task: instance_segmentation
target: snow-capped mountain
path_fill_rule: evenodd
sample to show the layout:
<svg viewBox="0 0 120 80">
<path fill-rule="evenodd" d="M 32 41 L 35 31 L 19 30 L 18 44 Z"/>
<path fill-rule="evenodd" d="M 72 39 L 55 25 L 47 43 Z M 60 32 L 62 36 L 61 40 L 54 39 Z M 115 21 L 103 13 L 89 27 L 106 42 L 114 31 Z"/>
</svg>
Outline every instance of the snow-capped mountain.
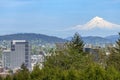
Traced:
<svg viewBox="0 0 120 80">
<path fill-rule="evenodd" d="M 73 29 L 82 30 L 90 30 L 95 28 L 104 29 L 111 29 L 109 30 L 119 28 L 120 30 L 120 25 L 115 24 L 107 21 L 102 18 L 101 18 L 97 16 L 95 17 L 85 24 L 83 25 L 78 25 L 74 27 L 73 28 Z"/>
</svg>

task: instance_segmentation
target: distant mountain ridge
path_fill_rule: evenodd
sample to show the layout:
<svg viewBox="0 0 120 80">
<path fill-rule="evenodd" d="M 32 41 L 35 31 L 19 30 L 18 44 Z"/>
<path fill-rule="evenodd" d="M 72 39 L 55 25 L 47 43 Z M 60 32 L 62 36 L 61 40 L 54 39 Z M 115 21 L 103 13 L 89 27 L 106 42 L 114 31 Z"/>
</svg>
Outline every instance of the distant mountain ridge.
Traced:
<svg viewBox="0 0 120 80">
<path fill-rule="evenodd" d="M 82 38 L 85 43 L 92 44 L 99 44 L 112 43 L 111 41 L 105 38 L 94 36 L 90 36 L 86 37 L 82 37 Z"/>
<path fill-rule="evenodd" d="M 110 35 L 112 36 L 108 36 L 104 38 L 111 40 L 113 42 L 115 42 L 119 37 L 119 35 Z"/>
<path fill-rule="evenodd" d="M 82 38 L 85 43 L 92 44 L 101 44 L 114 43 L 116 42 L 119 36 L 117 35 L 113 35 L 105 37 L 92 36 L 82 37 Z M 65 39 L 70 40 L 73 39 L 71 38 L 73 37 L 69 37 Z"/>
<path fill-rule="evenodd" d="M 53 36 L 50 36 L 42 34 L 28 33 L 19 33 L 17 34 L 13 34 L 0 36 L 0 41 L 5 40 L 9 40 L 7 41 L 14 40 L 26 40 L 30 41 L 33 40 L 34 41 L 39 40 L 39 42 L 43 43 L 41 42 L 48 43 L 53 43 L 60 42 L 64 42 L 67 40 Z"/>
<path fill-rule="evenodd" d="M 42 34 L 28 33 L 20 33 L 18 34 L 13 34 L 0 36 L 0 42 L 4 41 L 4 40 L 8 41 L 15 40 L 27 40 L 31 42 L 33 44 L 37 44 L 35 45 L 50 43 L 55 43 L 66 42 L 67 40 L 71 40 L 72 38 L 73 37 L 69 37 L 65 39 L 59 38 L 54 36 L 50 36 Z M 116 35 L 113 35 L 105 37 L 92 36 L 82 37 L 82 38 L 85 43 L 92 44 L 102 44 L 111 43 L 115 43 L 115 42 L 118 38 L 120 36 Z"/>
</svg>

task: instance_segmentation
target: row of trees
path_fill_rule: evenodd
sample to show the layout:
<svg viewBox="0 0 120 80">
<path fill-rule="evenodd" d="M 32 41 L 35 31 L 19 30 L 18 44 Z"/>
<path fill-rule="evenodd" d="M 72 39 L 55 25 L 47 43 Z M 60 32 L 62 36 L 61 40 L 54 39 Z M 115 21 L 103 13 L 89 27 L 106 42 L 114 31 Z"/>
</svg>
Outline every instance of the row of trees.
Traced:
<svg viewBox="0 0 120 80">
<path fill-rule="evenodd" d="M 117 42 L 116 41 L 117 46 L 113 48 L 110 49 L 111 54 L 109 56 L 105 56 L 108 58 L 105 61 L 105 63 L 100 63 L 95 61 L 94 60 L 93 56 L 90 54 L 83 52 L 83 48 L 84 44 L 79 34 L 77 33 L 76 33 L 71 41 L 66 43 L 66 48 L 64 50 L 56 52 L 57 53 L 50 56 L 51 57 L 46 57 L 46 62 L 45 60 L 44 66 L 41 70 L 39 67 L 39 65 L 37 65 L 35 66 L 33 71 L 31 72 L 30 73 L 24 65 L 22 65 L 22 69 L 17 72 L 14 74 L 3 79 L 4 78 L 0 78 L 0 80 L 120 80 L 120 35 L 119 33 L 119 38 Z M 104 66 L 102 65 L 104 64 Z"/>
</svg>

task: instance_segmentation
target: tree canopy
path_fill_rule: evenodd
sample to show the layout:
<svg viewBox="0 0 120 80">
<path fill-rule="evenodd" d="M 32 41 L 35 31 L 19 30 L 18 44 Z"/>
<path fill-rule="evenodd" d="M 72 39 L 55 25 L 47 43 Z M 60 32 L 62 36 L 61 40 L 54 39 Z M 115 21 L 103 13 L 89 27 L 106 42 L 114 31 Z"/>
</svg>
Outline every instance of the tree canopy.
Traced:
<svg viewBox="0 0 120 80">
<path fill-rule="evenodd" d="M 120 70 L 120 32 L 119 34 L 119 38 L 116 42 L 116 46 L 114 48 L 110 48 L 110 55 L 108 57 L 108 61 L 107 59 L 108 66 L 114 66 L 119 72 Z"/>
</svg>

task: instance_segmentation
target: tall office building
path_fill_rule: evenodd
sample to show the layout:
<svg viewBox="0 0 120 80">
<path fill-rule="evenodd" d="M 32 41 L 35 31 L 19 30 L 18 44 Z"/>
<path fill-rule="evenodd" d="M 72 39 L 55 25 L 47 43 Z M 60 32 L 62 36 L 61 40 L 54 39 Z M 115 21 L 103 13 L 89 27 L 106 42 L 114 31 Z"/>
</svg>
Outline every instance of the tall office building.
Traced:
<svg viewBox="0 0 120 80">
<path fill-rule="evenodd" d="M 30 47 L 29 43 L 25 40 L 13 40 L 11 43 L 11 50 L 4 50 L 2 56 L 3 63 L 3 67 L 7 69 L 7 68 L 10 69 L 14 70 L 15 69 L 20 68 L 20 66 L 24 63 L 28 69 L 31 69 L 31 61 L 30 56 L 31 58 L 30 53 Z"/>
</svg>

